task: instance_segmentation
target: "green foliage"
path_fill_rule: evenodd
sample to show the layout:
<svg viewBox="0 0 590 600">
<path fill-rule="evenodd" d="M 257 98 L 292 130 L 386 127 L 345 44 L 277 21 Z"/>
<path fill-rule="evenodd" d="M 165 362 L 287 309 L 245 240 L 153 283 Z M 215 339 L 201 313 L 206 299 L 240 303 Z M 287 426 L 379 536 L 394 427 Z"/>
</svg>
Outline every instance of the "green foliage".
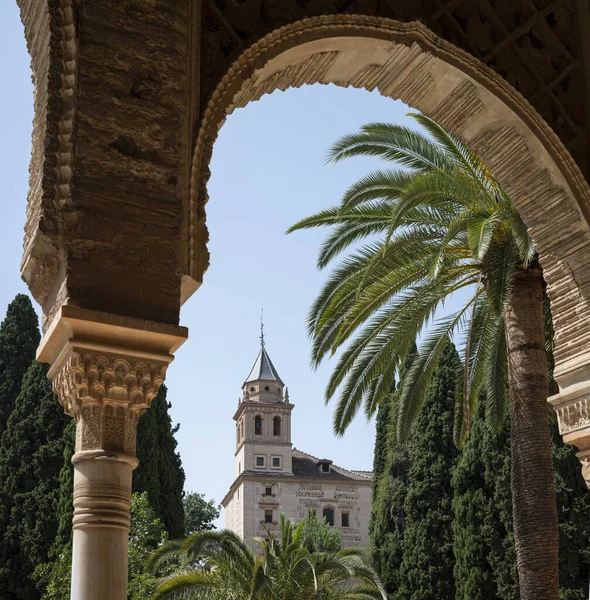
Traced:
<svg viewBox="0 0 590 600">
<path fill-rule="evenodd" d="M 4 533 L 0 549 L 0 595 L 4 598 L 19 598 L 30 600 L 39 596 L 31 577 L 36 566 L 47 561 L 50 548 L 57 533 L 59 522 L 57 512 L 59 493 L 59 476 L 63 461 L 64 443 L 63 434 L 69 418 L 60 409 L 58 400 L 52 391 L 51 383 L 47 378 L 47 365 L 33 361 L 22 382 L 22 389 L 16 400 L 0 445 L 0 530 Z"/>
<path fill-rule="evenodd" d="M 458 452 L 453 441 L 454 400 L 457 370 L 461 367 L 459 356 L 453 345 L 447 344 L 439 361 L 422 410 L 414 424 L 408 446 L 409 458 L 408 485 L 404 505 L 406 524 L 402 562 L 400 568 L 400 586 L 396 594 L 399 599 L 424 600 L 454 600 L 455 592 L 453 573 L 452 496 L 451 477 Z"/>
<path fill-rule="evenodd" d="M 304 547 L 311 553 L 324 552 L 335 552 L 341 549 L 342 539 L 342 534 L 341 530 L 329 525 L 326 519 L 319 520 L 311 510 L 301 522 L 302 526 L 300 532 L 300 544 Z"/>
<path fill-rule="evenodd" d="M 492 429 L 485 419 L 485 408 L 482 403 L 476 410 L 471 434 L 465 445 L 454 473 L 452 483 L 454 491 L 453 506 L 453 523 L 455 564 L 456 600 L 515 600 L 519 598 L 514 541 L 512 533 L 512 510 L 510 488 L 510 444 L 508 419 L 501 430 Z"/>
<path fill-rule="evenodd" d="M 58 532 L 52 548 L 51 555 L 57 556 L 64 552 L 71 544 L 72 530 L 73 506 L 73 466 L 71 461 L 75 451 L 75 446 L 76 424 L 72 418 L 64 430 L 64 447 L 62 467 L 60 473 L 60 487 L 57 513 L 59 521 Z"/>
<path fill-rule="evenodd" d="M 484 408 L 479 407 L 475 416 L 472 433 L 463 451 L 453 478 L 455 494 L 453 503 L 454 517 L 455 579 L 457 583 L 457 600 L 518 600 L 519 596 L 512 522 L 510 483 L 510 426 L 508 418 L 500 431 L 491 428 L 485 419 Z M 574 448 L 564 444 L 559 435 L 556 424 L 552 422 L 553 462 L 559 521 L 559 555 L 560 596 L 562 600 L 586 600 L 590 573 L 590 497 L 580 471 Z"/>
<path fill-rule="evenodd" d="M 164 525 L 150 505 L 147 492 L 132 494 L 129 546 L 129 577 L 128 596 L 129 600 L 143 600 L 150 597 L 154 593 L 157 586 L 158 580 L 146 570 L 145 566 L 150 556 L 156 549 L 167 541 L 168 536 Z"/>
<path fill-rule="evenodd" d="M 559 520 L 559 544 L 560 590 L 561 600 L 586 600 L 588 596 L 588 584 L 590 576 L 590 495 L 581 474 L 579 462 L 575 455 L 576 451 L 574 447 L 564 444 L 558 430 L 557 424 L 553 422 L 551 426 L 552 431 L 554 476 Z"/>
<path fill-rule="evenodd" d="M 150 407 L 139 419 L 137 434 L 137 446 L 136 453 L 140 463 L 134 473 L 133 482 L 133 492 L 147 491 L 151 506 L 164 524 L 171 538 L 181 537 L 184 533 L 185 527 L 184 522 L 183 491 L 185 476 L 180 457 L 176 450 L 177 442 L 174 435 L 179 427 L 173 428 L 169 412 L 170 404 L 167 400 L 167 389 L 163 385 Z"/>
<path fill-rule="evenodd" d="M 388 594 L 393 595 L 401 587 L 400 570 L 403 557 L 404 541 L 406 526 L 405 503 L 408 489 L 409 453 L 407 445 L 398 442 L 395 435 L 395 411 L 405 376 L 416 354 L 415 345 L 400 373 L 400 385 L 388 395 L 380 406 L 381 415 L 377 419 L 377 428 L 374 463 L 376 467 L 373 480 L 372 510 L 370 520 L 370 548 L 371 560 Z"/>
<path fill-rule="evenodd" d="M 49 552 L 50 562 L 39 564 L 35 569 L 32 578 L 39 590 L 43 591 L 43 600 L 69 600 L 70 596 L 71 563 L 72 559 L 72 529 L 73 507 L 73 466 L 71 460 L 75 450 L 75 441 L 76 423 L 72 418 L 64 430 L 64 441 L 63 462 L 59 477 L 60 485 L 57 506 L 58 529 L 57 534 Z"/>
<path fill-rule="evenodd" d="M 256 556 L 245 542 L 233 532 L 227 530 L 198 532 L 189 536 L 183 541 L 173 541 L 161 548 L 151 557 L 150 566 L 154 570 L 171 558 L 183 560 L 184 568 L 162 581 L 153 599 L 192 598 L 247 600 L 273 598 L 284 600 L 343 600 L 350 597 L 359 600 L 387 599 L 375 571 L 365 564 L 362 551 L 350 548 L 336 551 L 311 553 L 302 544 L 301 535 L 304 521 L 296 527 L 281 514 L 280 527 L 280 538 L 267 529 L 268 540 L 258 540 L 263 556 Z"/>
<path fill-rule="evenodd" d="M 191 492 L 185 495 L 183 501 L 185 520 L 185 531 L 187 536 L 198 531 L 211 530 L 215 528 L 213 522 L 220 516 L 220 506 L 215 504 L 214 500 L 205 501 L 205 494 Z"/>
<path fill-rule="evenodd" d="M 380 480 L 387 471 L 389 450 L 388 438 L 390 437 L 390 425 L 393 417 L 392 410 L 392 395 L 395 394 L 395 382 L 391 388 L 390 393 L 379 406 L 376 419 L 376 431 L 374 449 L 373 472 L 372 493 L 375 498 Z"/>
<path fill-rule="evenodd" d="M 403 556 L 406 521 L 404 506 L 408 487 L 409 458 L 407 450 L 404 446 L 396 444 L 391 453 L 389 468 L 381 480 L 372 508 L 373 513 L 371 540 L 371 552 L 372 562 L 383 583 L 388 594 L 393 594 L 400 588 L 400 569 Z"/>
<path fill-rule="evenodd" d="M 36 568 L 33 575 L 33 579 L 37 584 L 39 589 L 44 591 L 41 600 L 70 600 L 71 565 L 72 563 L 72 548 L 71 543 L 68 543 L 55 558 L 52 562 L 39 564 Z"/>
<path fill-rule="evenodd" d="M 0 325 L 0 438 L 5 429 L 16 399 L 20 392 L 22 379 L 35 357 L 36 350 L 40 340 L 37 316 L 28 296 L 20 293 L 8 306 L 6 316 Z"/>
</svg>

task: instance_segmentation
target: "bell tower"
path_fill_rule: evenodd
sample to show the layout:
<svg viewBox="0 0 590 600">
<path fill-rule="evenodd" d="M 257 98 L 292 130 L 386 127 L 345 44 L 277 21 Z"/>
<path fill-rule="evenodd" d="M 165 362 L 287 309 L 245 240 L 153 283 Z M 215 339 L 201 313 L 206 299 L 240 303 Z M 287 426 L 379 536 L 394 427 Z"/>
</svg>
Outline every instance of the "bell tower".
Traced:
<svg viewBox="0 0 590 600">
<path fill-rule="evenodd" d="M 288 391 L 274 366 L 266 349 L 262 333 L 260 350 L 253 366 L 242 387 L 242 395 L 234 419 L 236 423 L 236 477 L 244 472 L 255 473 L 274 473 L 292 474 L 291 412 L 294 406 L 289 401 Z"/>
</svg>

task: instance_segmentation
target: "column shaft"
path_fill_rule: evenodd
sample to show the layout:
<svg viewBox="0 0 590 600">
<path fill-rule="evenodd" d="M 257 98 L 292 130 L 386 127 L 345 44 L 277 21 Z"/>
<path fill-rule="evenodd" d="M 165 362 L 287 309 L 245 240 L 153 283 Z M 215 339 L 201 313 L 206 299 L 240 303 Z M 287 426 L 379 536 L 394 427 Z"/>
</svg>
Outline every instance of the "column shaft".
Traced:
<svg viewBox="0 0 590 600">
<path fill-rule="evenodd" d="M 132 466 L 127 462 L 106 456 L 86 457 L 78 455 L 74 460 L 74 506 L 73 529 L 73 552 L 71 594 L 71 600 L 125 600 L 127 596 L 128 548 L 129 516 L 132 478 Z"/>
</svg>

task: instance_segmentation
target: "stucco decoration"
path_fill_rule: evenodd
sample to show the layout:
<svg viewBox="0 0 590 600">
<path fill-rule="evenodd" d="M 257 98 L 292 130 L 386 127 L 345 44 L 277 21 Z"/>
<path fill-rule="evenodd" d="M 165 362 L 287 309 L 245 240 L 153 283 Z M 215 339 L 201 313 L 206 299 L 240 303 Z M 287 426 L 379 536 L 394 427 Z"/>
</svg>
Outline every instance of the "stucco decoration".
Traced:
<svg viewBox="0 0 590 600">
<path fill-rule="evenodd" d="M 63 214 L 71 209 L 74 147 L 74 122 L 76 103 L 77 71 L 76 16 L 73 0 L 50 0 L 44 1 L 18 0 L 30 55 L 34 89 L 34 117 L 32 139 L 32 149 L 23 256 L 21 264 L 22 275 L 36 300 L 43 306 L 54 301 L 59 294 L 59 283 L 63 278 L 65 260 L 60 241 Z"/>
<path fill-rule="evenodd" d="M 192 276 L 199 282 L 208 263 L 205 205 L 208 199 L 207 186 L 212 145 L 226 117 L 236 109 L 275 90 L 315 83 L 333 84 L 379 91 L 382 95 L 400 100 L 438 120 L 469 144 L 486 162 L 514 200 L 531 230 L 541 256 L 552 304 L 556 334 L 556 378 L 567 375 L 576 361 L 590 350 L 589 328 L 585 325 L 590 319 L 590 268 L 586 250 L 590 241 L 590 190 L 577 165 L 554 132 L 520 94 L 495 72 L 470 55 L 435 35 L 419 22 L 405 23 L 379 18 L 351 15 L 313 17 L 278 29 L 245 51 L 233 64 L 213 94 L 204 112 L 193 155 L 190 203 L 190 263 Z"/>
<path fill-rule="evenodd" d="M 104 449 L 119 451 L 131 455 L 135 454 L 135 431 L 138 418 L 150 405 L 165 377 L 167 361 L 150 362 L 138 361 L 131 356 L 117 355 L 89 352 L 82 348 L 73 347 L 54 377 L 54 388 L 67 414 L 75 418 L 78 425 L 76 451 Z"/>
</svg>

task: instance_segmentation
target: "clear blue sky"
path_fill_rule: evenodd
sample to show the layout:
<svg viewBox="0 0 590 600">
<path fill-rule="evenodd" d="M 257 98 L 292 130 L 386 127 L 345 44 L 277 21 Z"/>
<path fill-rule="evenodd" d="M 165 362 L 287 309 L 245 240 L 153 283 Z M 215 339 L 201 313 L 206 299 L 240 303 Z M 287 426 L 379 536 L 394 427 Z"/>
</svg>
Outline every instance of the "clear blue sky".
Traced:
<svg viewBox="0 0 590 600">
<path fill-rule="evenodd" d="M 402 104 L 362 90 L 315 86 L 275 93 L 230 115 L 214 148 L 208 210 L 211 264 L 203 285 L 182 309 L 181 323 L 190 329 L 190 339 L 179 351 L 167 377 L 173 420 L 182 424 L 177 437 L 186 475 L 186 489 L 202 492 L 220 502 L 233 480 L 235 440 L 233 416 L 244 380 L 258 352 L 260 306 L 264 305 L 267 349 L 290 392 L 291 401 L 296 405 L 293 415 L 293 441 L 296 446 L 316 456 L 331 458 L 337 465 L 357 469 L 371 469 L 375 427 L 361 415 L 341 440 L 332 435 L 332 406 L 324 407 L 324 388 L 332 366 L 329 362 L 314 373 L 309 366 L 309 343 L 305 330 L 305 315 L 326 274 L 316 272 L 315 260 L 323 232 L 299 232 L 286 237 L 285 230 L 298 219 L 338 202 L 344 189 L 376 163 L 364 159 L 327 167 L 323 163 L 327 148 L 339 137 L 370 121 L 401 122 L 408 108 Z M 19 274 L 28 179 L 33 93 L 30 77 L 29 61 L 15 0 L 6 0 L 0 7 L 0 65 L 4 90 L 0 97 L 0 180 L 4 183 L 0 217 L 3 226 L 0 241 L 0 313 L 17 292 L 27 292 Z"/>
</svg>

